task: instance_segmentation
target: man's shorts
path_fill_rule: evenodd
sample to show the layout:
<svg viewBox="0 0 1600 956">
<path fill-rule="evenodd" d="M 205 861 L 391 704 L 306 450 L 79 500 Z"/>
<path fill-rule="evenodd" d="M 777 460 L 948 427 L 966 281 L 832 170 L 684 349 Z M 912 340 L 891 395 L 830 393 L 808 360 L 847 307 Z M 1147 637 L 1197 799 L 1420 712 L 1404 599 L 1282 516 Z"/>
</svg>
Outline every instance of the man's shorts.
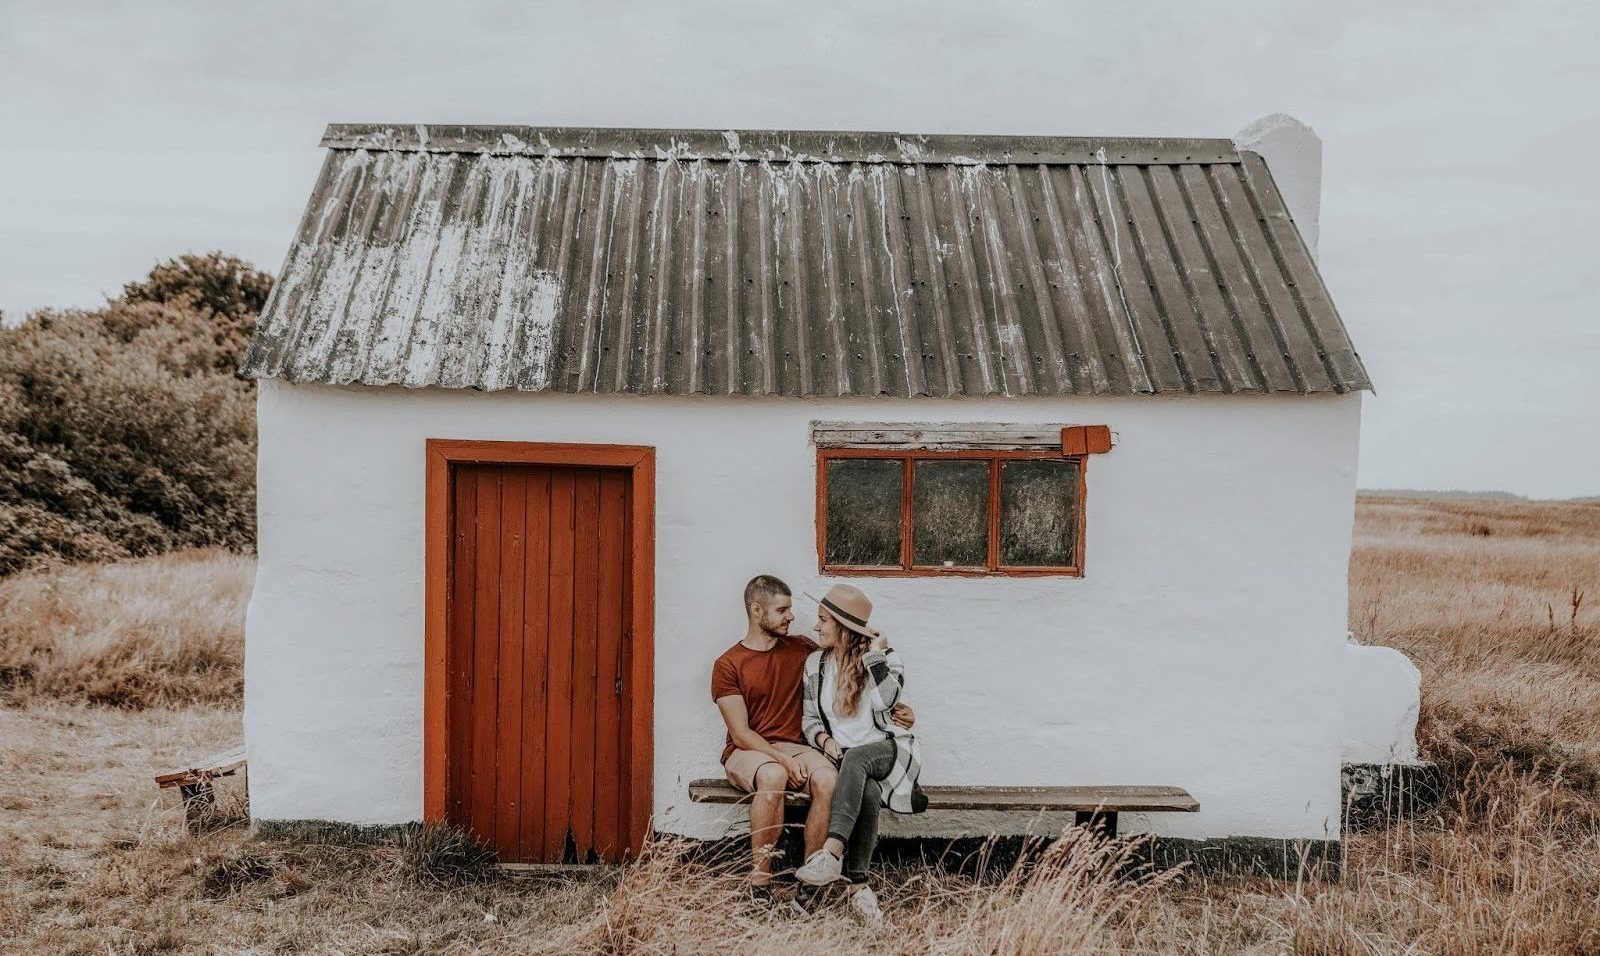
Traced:
<svg viewBox="0 0 1600 956">
<path fill-rule="evenodd" d="M 739 749 L 730 754 L 724 766 L 728 781 L 736 787 L 746 792 L 754 792 L 756 774 L 763 765 L 776 762 L 772 757 L 762 752 Z M 834 770 L 835 766 L 823 753 L 807 745 L 785 742 L 773 742 L 772 746 L 786 755 L 797 759 L 809 774 L 824 770 Z"/>
</svg>

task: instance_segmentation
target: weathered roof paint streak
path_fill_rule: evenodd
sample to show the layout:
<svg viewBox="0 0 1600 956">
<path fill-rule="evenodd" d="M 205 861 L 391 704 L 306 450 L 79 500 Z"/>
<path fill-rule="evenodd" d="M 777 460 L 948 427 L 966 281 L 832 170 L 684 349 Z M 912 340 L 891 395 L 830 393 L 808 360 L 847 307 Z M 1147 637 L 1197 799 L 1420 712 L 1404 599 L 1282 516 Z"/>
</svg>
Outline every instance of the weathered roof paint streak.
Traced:
<svg viewBox="0 0 1600 956">
<path fill-rule="evenodd" d="M 332 126 L 323 141 L 330 151 L 244 363 L 247 374 L 299 382 L 622 393 L 945 396 L 1170 392 L 1338 392 L 1371 388 L 1366 372 L 1263 160 L 1225 140 L 1138 140 L 940 136 L 864 133 Z"/>
</svg>

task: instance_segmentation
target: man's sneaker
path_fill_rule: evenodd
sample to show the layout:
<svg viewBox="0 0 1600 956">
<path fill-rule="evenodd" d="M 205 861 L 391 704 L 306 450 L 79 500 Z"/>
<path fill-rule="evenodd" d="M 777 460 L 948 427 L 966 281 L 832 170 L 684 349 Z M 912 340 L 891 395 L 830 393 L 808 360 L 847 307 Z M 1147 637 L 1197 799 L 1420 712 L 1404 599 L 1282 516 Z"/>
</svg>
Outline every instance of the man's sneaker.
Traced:
<svg viewBox="0 0 1600 956">
<path fill-rule="evenodd" d="M 769 910 L 775 908 L 779 901 L 768 885 L 746 884 L 747 901 L 755 908 L 761 910 Z"/>
<path fill-rule="evenodd" d="M 884 917 L 877 898 L 870 886 L 863 886 L 849 896 L 849 906 L 854 916 L 866 925 L 873 928 L 881 928 L 884 922 Z"/>
<path fill-rule="evenodd" d="M 840 878 L 842 871 L 842 860 L 825 849 L 820 849 L 810 855 L 805 862 L 795 873 L 795 877 L 798 881 L 813 886 L 823 886 Z"/>
</svg>

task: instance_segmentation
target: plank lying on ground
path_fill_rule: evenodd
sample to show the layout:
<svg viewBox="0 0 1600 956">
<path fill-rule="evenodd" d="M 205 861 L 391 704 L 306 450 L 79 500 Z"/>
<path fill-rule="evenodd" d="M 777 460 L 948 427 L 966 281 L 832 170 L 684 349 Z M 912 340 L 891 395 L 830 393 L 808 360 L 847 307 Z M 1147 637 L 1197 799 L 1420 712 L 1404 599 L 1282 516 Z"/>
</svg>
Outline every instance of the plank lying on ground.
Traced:
<svg viewBox="0 0 1600 956">
<path fill-rule="evenodd" d="M 1017 810 L 1139 812 L 1196 812 L 1200 808 L 1197 800 L 1182 788 L 1166 786 L 1095 785 L 1091 786 L 1030 787 L 929 786 L 924 788 L 931 810 Z M 714 804 L 739 804 L 749 800 L 749 796 L 721 779 L 700 779 L 688 784 L 691 802 Z M 809 802 L 807 795 L 788 793 L 785 801 L 791 805 L 803 805 Z"/>
</svg>

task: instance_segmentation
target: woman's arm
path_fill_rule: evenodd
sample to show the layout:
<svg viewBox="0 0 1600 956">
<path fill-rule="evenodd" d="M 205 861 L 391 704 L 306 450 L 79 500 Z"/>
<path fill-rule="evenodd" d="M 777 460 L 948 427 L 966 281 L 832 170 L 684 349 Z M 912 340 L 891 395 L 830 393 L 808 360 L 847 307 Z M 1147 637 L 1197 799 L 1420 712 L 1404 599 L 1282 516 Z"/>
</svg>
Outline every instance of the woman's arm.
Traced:
<svg viewBox="0 0 1600 956">
<path fill-rule="evenodd" d="M 803 684 L 802 711 L 802 735 L 809 745 L 818 750 L 823 750 L 823 740 L 829 737 L 821 714 L 820 695 L 820 661 L 815 669 L 811 666 L 812 662 L 808 659 Z"/>
<path fill-rule="evenodd" d="M 872 695 L 871 699 L 874 710 L 888 712 L 898 703 L 904 687 L 904 666 L 898 654 L 891 648 L 869 650 L 862 658 L 863 664 L 867 669 L 869 678 L 866 687 Z"/>
</svg>

